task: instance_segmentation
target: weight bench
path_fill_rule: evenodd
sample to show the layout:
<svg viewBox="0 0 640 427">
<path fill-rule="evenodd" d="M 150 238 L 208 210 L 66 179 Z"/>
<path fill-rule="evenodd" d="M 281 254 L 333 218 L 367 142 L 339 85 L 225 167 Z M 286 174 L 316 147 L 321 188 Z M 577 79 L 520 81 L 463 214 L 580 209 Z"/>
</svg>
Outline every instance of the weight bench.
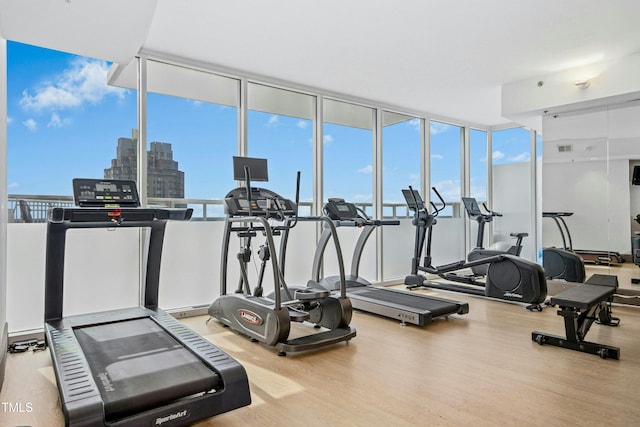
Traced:
<svg viewBox="0 0 640 427">
<path fill-rule="evenodd" d="M 619 359 L 620 348 L 584 341 L 586 335 L 594 321 L 609 326 L 616 326 L 621 322 L 619 318 L 612 317 L 610 302 L 618 286 L 617 277 L 597 274 L 592 276 L 585 282 L 551 297 L 550 304 L 559 306 L 558 314 L 564 318 L 566 337 L 557 336 L 536 331 L 532 332 L 532 340 L 541 345 L 548 344 L 597 355 L 603 358 Z"/>
</svg>

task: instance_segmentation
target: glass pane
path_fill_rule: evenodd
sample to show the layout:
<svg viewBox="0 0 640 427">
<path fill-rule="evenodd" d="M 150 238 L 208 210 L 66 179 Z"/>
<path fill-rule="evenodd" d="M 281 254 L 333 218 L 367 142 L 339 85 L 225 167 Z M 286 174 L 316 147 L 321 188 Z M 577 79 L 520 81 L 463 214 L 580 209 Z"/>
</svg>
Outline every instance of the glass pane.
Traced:
<svg viewBox="0 0 640 427">
<path fill-rule="evenodd" d="M 373 217 L 373 166 L 374 110 L 367 107 L 334 100 L 324 99 L 323 104 L 323 196 L 325 201 L 331 198 L 341 198 L 356 205 L 365 211 L 367 215 Z M 376 261 L 376 238 L 373 234 L 369 239 L 362 256 L 359 271 L 360 275 L 371 282 L 377 280 Z M 338 232 L 347 271 L 351 268 L 349 261 L 359 234 L 360 229 L 342 227 Z M 335 251 L 328 247 L 325 256 L 324 271 L 326 275 L 337 275 Z"/>
<path fill-rule="evenodd" d="M 469 169 L 470 183 L 470 196 L 475 198 L 479 203 L 487 201 L 487 178 L 488 174 L 487 165 L 487 132 L 475 129 L 470 129 Z"/>
<path fill-rule="evenodd" d="M 504 215 L 495 219 L 493 223 L 493 233 L 485 230 L 485 247 L 500 242 L 515 243 L 509 233 L 520 233 L 525 232 L 530 235 L 523 240 L 522 257 L 534 261 L 538 258 L 533 236 L 532 223 L 535 216 L 531 180 L 531 132 L 521 128 L 511 128 L 492 132 L 492 159 L 493 163 L 492 174 L 493 189 L 491 202 L 489 208 Z"/>
<path fill-rule="evenodd" d="M 451 262 L 465 258 L 465 246 L 464 219 L 461 215 L 461 143 L 463 132 L 462 127 L 435 121 L 430 121 L 430 180 L 431 186 L 436 188 L 445 201 L 447 206 L 439 215 L 438 222 L 433 231 L 433 248 L 432 253 L 435 265 Z M 430 199 L 436 204 L 440 204 L 439 200 L 433 192 L 429 192 Z"/>
<path fill-rule="evenodd" d="M 248 87 L 248 153 L 250 157 L 266 158 L 268 162 L 269 183 L 259 183 L 259 187 L 265 187 L 290 200 L 295 200 L 296 192 L 296 177 L 298 170 L 301 174 L 299 215 L 307 216 L 312 212 L 313 190 L 313 141 L 314 135 L 313 114 L 315 107 L 315 97 L 308 95 L 258 84 L 250 83 Z M 300 221 L 292 231 L 288 241 L 285 268 L 285 280 L 290 285 L 305 285 L 311 277 L 311 269 L 315 247 L 315 223 Z M 266 285 L 273 281 L 270 273 L 265 279 Z M 253 241 L 254 253 L 259 245 L 259 241 Z M 276 255 L 275 249 L 272 255 Z"/>
<path fill-rule="evenodd" d="M 9 198 L 10 222 L 45 222 L 47 209 L 52 206 L 72 204 L 72 179 L 78 177 L 103 178 L 104 168 L 109 167 L 114 148 L 119 137 L 131 134 L 131 129 L 136 128 L 136 91 L 107 86 L 108 62 L 8 41 L 7 97 L 8 117 L 7 177 Z M 18 199 L 26 200 L 25 213 L 16 208 Z"/>
<path fill-rule="evenodd" d="M 195 70 L 148 60 L 147 109 L 147 189 L 150 204 L 172 205 L 178 203 L 182 205 L 186 204 L 194 209 L 193 220 L 198 220 L 225 217 L 221 201 L 229 190 L 235 187 L 232 171 L 232 158 L 237 152 L 237 95 L 239 84 L 237 80 Z M 131 138 L 118 143 L 131 144 Z M 236 100 L 231 98 L 230 93 L 236 93 Z M 193 89 L 197 83 L 199 90 Z M 229 101 L 236 104 L 228 106 Z M 119 162 L 124 160 L 113 159 Z"/>
<path fill-rule="evenodd" d="M 369 216 L 373 214 L 372 206 L 373 184 L 373 124 L 374 110 L 370 108 L 333 100 L 324 100 L 323 146 L 323 158 L 324 168 L 323 175 L 324 187 L 323 191 L 325 201 L 332 197 L 339 197 L 358 205 L 366 211 Z"/>
<path fill-rule="evenodd" d="M 150 60 L 147 64 L 147 185 L 149 205 L 192 207 L 194 212 L 190 223 L 170 223 L 167 231 L 163 252 L 163 269 L 160 286 L 160 306 L 166 309 L 189 307 L 210 303 L 218 296 L 216 283 L 197 280 L 202 277 L 219 277 L 217 251 L 211 242 L 218 242 L 223 226 L 224 211 L 222 201 L 227 193 L 236 186 L 232 171 L 232 158 L 237 152 L 238 129 L 237 120 L 239 84 L 237 80 L 209 73 Z M 133 162 L 124 155 L 113 160 L 114 166 Z M 136 145 L 132 139 L 122 138 L 118 146 Z"/>
<path fill-rule="evenodd" d="M 7 297 L 12 303 L 8 305 L 7 318 L 11 331 L 42 328 L 44 301 L 44 256 L 40 257 L 46 242 L 46 221 L 48 208 L 73 205 L 72 178 L 104 178 L 104 168 L 109 168 L 118 139 L 136 127 L 137 91 L 107 86 L 107 75 L 110 64 L 105 61 L 7 41 L 7 169 L 9 220 L 7 244 L 8 261 L 7 272 Z M 130 233 L 92 233 L 88 230 L 75 230 L 68 239 L 63 315 L 69 315 L 138 305 L 138 256 L 130 257 L 130 249 L 137 253 L 139 239 L 130 240 Z M 103 269 L 106 251 L 110 265 L 118 265 L 117 280 L 108 275 L 95 274 Z M 96 250 L 87 252 L 89 245 Z"/>
<path fill-rule="evenodd" d="M 301 171 L 300 198 L 300 215 L 310 215 L 313 196 L 313 138 L 314 134 L 312 121 L 315 98 L 311 96 L 257 84 L 249 84 L 248 91 L 249 100 L 248 125 L 248 156 L 268 159 L 269 184 L 265 186 L 286 198 L 295 200 L 297 171 Z"/>
<path fill-rule="evenodd" d="M 414 229 L 401 190 L 411 186 L 416 190 L 420 191 L 421 141 L 421 127 L 424 120 L 409 116 L 385 111 L 382 116 L 383 120 L 382 139 L 382 158 L 383 168 L 382 172 L 383 188 L 383 217 L 388 218 L 392 217 L 401 220 L 401 224 L 397 226 L 383 226 L 383 275 L 385 280 L 403 277 L 409 271 L 413 248 Z"/>
</svg>

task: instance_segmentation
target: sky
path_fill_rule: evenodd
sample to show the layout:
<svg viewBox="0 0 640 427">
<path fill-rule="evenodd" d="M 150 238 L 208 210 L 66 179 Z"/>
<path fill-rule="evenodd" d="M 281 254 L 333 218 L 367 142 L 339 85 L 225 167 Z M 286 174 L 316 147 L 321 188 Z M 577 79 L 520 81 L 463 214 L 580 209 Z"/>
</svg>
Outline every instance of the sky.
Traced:
<svg viewBox="0 0 640 427">
<path fill-rule="evenodd" d="M 8 194 L 72 195 L 72 178 L 101 178 L 115 156 L 118 137 L 129 137 L 136 126 L 136 90 L 111 87 L 105 83 L 110 63 L 8 41 L 8 152 Z M 230 107 L 151 93 L 147 97 L 147 140 L 171 143 L 179 169 L 185 172 L 185 197 L 200 199 L 221 198 L 236 185 L 232 178 L 232 157 L 237 151 L 237 109 Z M 311 200 L 313 192 L 312 121 L 259 111 L 248 111 L 248 154 L 253 157 L 267 157 L 269 164 L 270 182 L 260 184 L 288 197 L 294 197 L 296 171 L 302 171 L 301 200 Z M 341 197 L 354 202 L 372 202 L 373 131 L 328 123 L 323 128 L 324 197 Z M 420 183 L 420 120 L 410 119 L 384 128 L 383 133 L 383 198 L 385 202 L 402 203 L 401 189 L 411 185 L 417 188 Z M 431 126 L 431 185 L 436 186 L 448 201 L 460 201 L 460 127 L 432 121 Z M 528 132 L 516 129 L 493 133 L 493 164 L 529 161 Z M 486 136 L 484 132 L 472 131 L 471 146 L 471 194 L 482 198 L 486 191 Z"/>
</svg>

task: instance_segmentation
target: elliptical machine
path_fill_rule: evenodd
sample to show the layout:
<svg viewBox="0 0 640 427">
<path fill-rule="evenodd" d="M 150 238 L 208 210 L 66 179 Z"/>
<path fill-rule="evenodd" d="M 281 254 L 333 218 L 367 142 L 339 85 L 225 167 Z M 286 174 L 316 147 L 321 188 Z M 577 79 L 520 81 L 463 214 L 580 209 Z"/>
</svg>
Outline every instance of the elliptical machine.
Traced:
<svg viewBox="0 0 640 427">
<path fill-rule="evenodd" d="M 333 223 L 323 217 L 308 217 L 304 220 L 324 221 L 332 230 L 338 259 L 340 278 L 340 287 L 338 291 L 321 290 L 302 287 L 290 288 L 285 281 L 283 272 L 275 256 L 270 255 L 275 249 L 274 236 L 291 230 L 296 224 L 300 177 L 298 172 L 295 203 L 267 189 L 252 187 L 250 167 L 263 169 L 266 178 L 266 159 L 235 157 L 234 162 L 245 162 L 243 167 L 246 186 L 233 189 L 225 198 L 225 209 L 226 217 L 222 252 L 220 284 L 220 297 L 213 302 L 208 310 L 209 315 L 232 329 L 268 346 L 276 348 L 282 357 L 287 353 L 311 350 L 350 340 L 356 335 L 356 330 L 349 326 L 352 315 L 352 305 L 347 297 L 343 259 Z M 240 269 L 238 287 L 234 293 L 227 293 L 229 246 L 232 233 L 245 240 L 237 256 Z M 265 238 L 265 243 L 257 250 L 261 263 L 255 288 L 251 290 L 247 266 L 250 261 L 252 252 L 251 242 L 260 232 Z M 288 340 L 292 322 L 307 322 L 326 330 Z M 263 281 L 268 263 L 272 269 L 275 291 L 268 296 L 263 296 Z M 280 225 L 271 225 L 270 221 L 277 221 Z"/>
<path fill-rule="evenodd" d="M 483 202 L 483 206 L 487 213 L 482 212 L 475 198 L 463 197 L 462 200 L 469 219 L 474 220 L 478 223 L 478 227 L 476 243 L 476 247 L 469 252 L 467 259 L 470 262 L 500 254 L 508 254 L 516 256 L 521 256 L 523 238 L 528 236 L 528 233 L 510 233 L 510 236 L 516 238 L 515 244 L 504 249 L 505 242 L 497 242 L 489 248 L 485 249 L 483 244 L 485 224 L 492 222 L 495 217 L 501 217 L 503 214 L 490 210 Z M 471 268 L 474 275 L 485 276 L 487 273 L 488 264 L 481 264 Z"/>
<path fill-rule="evenodd" d="M 432 202 L 433 213 L 428 212 L 418 191 L 410 187 L 402 191 L 410 211 L 414 212 L 413 224 L 416 228 L 414 246 L 414 254 L 411 267 L 411 274 L 405 277 L 404 282 L 408 289 L 415 289 L 419 287 L 432 288 L 460 292 L 514 302 L 527 303 L 526 309 L 542 311 L 541 303 L 545 300 L 547 293 L 547 287 L 543 269 L 540 265 L 516 256 L 505 253 L 500 253 L 473 261 L 460 261 L 440 266 L 432 266 L 431 248 L 433 227 L 437 222 L 436 217 L 447 205 L 435 188 L 431 188 L 440 200 L 443 207 L 439 208 Z M 475 277 L 456 274 L 456 271 L 482 265 L 487 265 L 485 282 L 478 281 Z M 437 275 L 443 279 L 464 284 L 429 281 L 421 272 Z M 426 252 L 422 265 L 419 264 L 425 242 L 426 237 Z"/>
</svg>

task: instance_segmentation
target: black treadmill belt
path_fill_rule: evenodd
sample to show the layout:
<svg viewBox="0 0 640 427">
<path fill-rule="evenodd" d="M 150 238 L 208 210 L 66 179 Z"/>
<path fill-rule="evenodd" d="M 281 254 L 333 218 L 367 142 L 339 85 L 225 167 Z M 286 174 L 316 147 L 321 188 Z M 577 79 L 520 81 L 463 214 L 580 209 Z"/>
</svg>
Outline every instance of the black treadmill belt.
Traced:
<svg viewBox="0 0 640 427">
<path fill-rule="evenodd" d="M 430 312 L 434 317 L 458 312 L 458 303 L 454 301 L 445 300 L 402 291 L 395 291 L 390 289 L 378 288 L 370 287 L 348 289 L 348 297 L 356 296 L 356 298 L 361 297 L 376 300 L 385 305 L 393 304 L 404 309 L 410 308 L 416 310 L 425 310 Z"/>
<path fill-rule="evenodd" d="M 149 318 L 144 318 L 78 328 L 73 330 L 88 362 L 104 402 L 106 419 L 113 420 L 156 407 L 187 396 L 217 388 L 219 381 L 219 376 Z"/>
</svg>

